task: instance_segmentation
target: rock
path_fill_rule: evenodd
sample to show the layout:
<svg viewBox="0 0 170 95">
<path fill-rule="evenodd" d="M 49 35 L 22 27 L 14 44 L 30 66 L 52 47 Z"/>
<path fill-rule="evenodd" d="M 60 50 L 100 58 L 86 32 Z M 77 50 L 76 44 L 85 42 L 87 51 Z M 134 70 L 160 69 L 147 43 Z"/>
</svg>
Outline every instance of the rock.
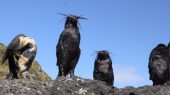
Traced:
<svg viewBox="0 0 170 95">
<path fill-rule="evenodd" d="M 59 78 L 56 79 L 58 80 L 55 80 L 52 88 L 50 92 L 52 93 L 50 94 L 57 95 L 110 95 L 114 94 L 112 92 L 112 87 L 108 86 L 103 82 L 95 80 L 94 81 L 89 79 L 83 79 L 79 77 L 67 78 L 63 77 L 59 77 Z"/>
<path fill-rule="evenodd" d="M 71 78 L 67 77 L 60 77 L 53 81 L 44 81 L 34 80 L 24 79 L 6 80 L 1 80 L 0 83 L 0 95 L 113 95 L 112 92 L 112 87 L 106 86 L 107 85 L 103 82 L 99 81 L 95 81 L 88 79 L 84 79 L 77 77 Z"/>
<path fill-rule="evenodd" d="M 137 88 L 131 88 L 127 87 L 129 88 L 126 87 L 120 90 L 119 89 L 119 93 L 114 95 L 170 95 L 170 86 L 168 85 L 161 85 L 163 86 L 157 85 L 159 86 L 145 86 Z"/>
<path fill-rule="evenodd" d="M 51 86 L 50 83 L 51 82 L 43 82 L 34 80 L 30 80 L 24 79 L 25 80 L 19 79 L 15 79 L 17 80 L 1 80 L 0 83 L 0 95 L 40 95 L 45 94 L 43 95 L 48 95 L 48 91 L 46 89 Z"/>
<path fill-rule="evenodd" d="M 166 85 L 148 86 L 148 85 L 136 88 L 129 86 L 120 89 L 115 87 L 113 88 L 109 86 L 107 86 L 104 82 L 95 80 L 85 79 L 78 77 L 72 77 L 74 78 L 66 77 L 60 77 L 55 80 L 51 81 L 44 81 L 36 80 L 24 79 L 6 80 L 0 80 L 0 95 L 170 95 L 170 85 Z"/>
</svg>

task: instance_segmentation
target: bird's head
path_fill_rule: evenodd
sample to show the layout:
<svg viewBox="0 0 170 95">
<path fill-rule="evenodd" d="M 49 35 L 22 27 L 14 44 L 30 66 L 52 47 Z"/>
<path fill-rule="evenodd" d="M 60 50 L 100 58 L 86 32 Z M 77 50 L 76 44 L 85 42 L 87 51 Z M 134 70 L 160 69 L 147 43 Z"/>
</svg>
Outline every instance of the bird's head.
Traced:
<svg viewBox="0 0 170 95">
<path fill-rule="evenodd" d="M 162 48 L 166 47 L 166 45 L 161 43 L 157 45 L 157 47 Z"/>
<path fill-rule="evenodd" d="M 66 26 L 70 26 L 71 25 L 75 27 L 79 26 L 78 25 L 78 20 L 80 19 L 84 19 L 88 20 L 86 18 L 79 16 L 73 15 L 69 15 L 58 13 L 61 15 L 67 16 L 66 17 L 65 27 Z"/>
<path fill-rule="evenodd" d="M 105 50 L 101 50 L 103 51 L 98 51 L 97 54 L 97 58 L 100 59 L 105 59 L 109 58 L 109 52 Z"/>
</svg>

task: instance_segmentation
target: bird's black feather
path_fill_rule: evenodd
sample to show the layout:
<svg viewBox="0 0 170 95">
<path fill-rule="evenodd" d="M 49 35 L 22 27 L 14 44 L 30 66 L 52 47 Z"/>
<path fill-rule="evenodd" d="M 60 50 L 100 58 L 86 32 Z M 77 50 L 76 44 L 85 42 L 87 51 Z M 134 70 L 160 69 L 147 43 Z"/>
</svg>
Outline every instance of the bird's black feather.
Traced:
<svg viewBox="0 0 170 95">
<path fill-rule="evenodd" d="M 112 65 L 112 62 L 108 52 L 106 51 L 99 51 L 96 58 L 94 65 L 93 79 L 94 78 L 96 80 L 104 81 L 105 83 L 111 86 L 112 86 L 114 81 L 114 77 Z"/>
<path fill-rule="evenodd" d="M 61 34 L 57 45 L 56 48 L 57 64 L 57 65 L 59 68 L 59 72 L 58 76 L 65 76 L 69 73 L 74 76 L 74 70 L 79 59 L 80 54 L 80 50 L 81 51 L 79 47 L 80 41 L 80 34 L 79 29 L 77 24 L 78 22 L 78 18 L 77 20 L 76 16 L 67 16 L 65 24 L 64 30 Z"/>
<path fill-rule="evenodd" d="M 154 81 L 153 82 L 153 85 L 163 84 L 167 82 L 169 79 L 169 65 L 170 65 L 168 61 L 169 61 L 169 55 L 168 51 L 167 46 L 164 45 L 164 44 L 160 44 L 154 48 L 151 52 L 149 59 L 149 63 L 148 68 L 149 68 L 150 80 Z"/>
</svg>

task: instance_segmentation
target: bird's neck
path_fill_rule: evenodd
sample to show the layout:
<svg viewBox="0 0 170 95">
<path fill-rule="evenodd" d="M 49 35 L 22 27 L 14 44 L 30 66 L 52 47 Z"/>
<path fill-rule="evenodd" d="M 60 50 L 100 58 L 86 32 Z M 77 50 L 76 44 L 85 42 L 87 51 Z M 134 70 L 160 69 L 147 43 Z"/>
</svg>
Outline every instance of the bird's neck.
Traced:
<svg viewBox="0 0 170 95">
<path fill-rule="evenodd" d="M 77 28 L 78 27 L 77 22 L 66 22 L 65 25 L 65 27 L 73 27 Z"/>
<path fill-rule="evenodd" d="M 66 26 L 65 24 L 65 29 L 71 29 L 77 31 L 79 30 L 79 27 L 76 25 L 71 24 L 67 24 Z"/>
</svg>

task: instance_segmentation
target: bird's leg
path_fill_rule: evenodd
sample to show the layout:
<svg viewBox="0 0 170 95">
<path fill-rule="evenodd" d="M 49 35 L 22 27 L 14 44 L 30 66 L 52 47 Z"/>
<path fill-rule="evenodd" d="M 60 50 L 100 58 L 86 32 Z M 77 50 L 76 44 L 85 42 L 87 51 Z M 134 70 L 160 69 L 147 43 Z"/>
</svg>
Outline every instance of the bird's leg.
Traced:
<svg viewBox="0 0 170 95">
<path fill-rule="evenodd" d="M 20 78 L 22 79 L 27 78 L 22 74 L 24 73 L 20 74 Z"/>
<path fill-rule="evenodd" d="M 61 72 L 60 68 L 58 68 L 59 72 L 58 73 L 58 77 L 61 76 Z"/>
<path fill-rule="evenodd" d="M 10 72 L 7 76 L 6 78 L 11 80 L 15 78 L 19 78 L 17 76 L 18 71 L 18 67 L 17 64 L 18 64 L 16 59 L 15 56 L 12 56 L 9 61 L 9 66 Z"/>
<path fill-rule="evenodd" d="M 170 85 L 170 80 L 168 79 L 166 83 L 169 85 Z"/>
<path fill-rule="evenodd" d="M 59 66 L 59 76 L 65 76 L 65 74 L 63 66 Z"/>
<path fill-rule="evenodd" d="M 75 77 L 74 73 L 74 69 L 73 68 L 70 72 L 70 77 Z"/>
<path fill-rule="evenodd" d="M 14 76 L 12 72 L 11 72 L 7 75 L 6 79 L 12 80 Z"/>
<path fill-rule="evenodd" d="M 158 84 L 154 82 L 153 81 L 153 86 L 156 86 Z"/>
<path fill-rule="evenodd" d="M 65 76 L 65 75 L 64 71 L 61 71 L 61 76 Z"/>
<path fill-rule="evenodd" d="M 17 76 L 19 79 L 23 78 L 22 73 L 19 71 L 17 74 Z"/>
</svg>

